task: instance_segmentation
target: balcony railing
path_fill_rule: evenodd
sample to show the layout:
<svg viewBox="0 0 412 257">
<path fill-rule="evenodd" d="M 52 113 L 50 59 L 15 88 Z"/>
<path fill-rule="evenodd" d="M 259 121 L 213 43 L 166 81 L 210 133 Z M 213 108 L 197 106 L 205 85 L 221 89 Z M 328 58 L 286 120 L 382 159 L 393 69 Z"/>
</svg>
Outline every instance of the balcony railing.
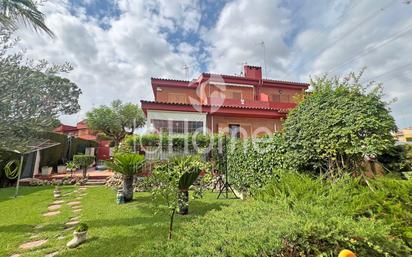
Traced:
<svg viewBox="0 0 412 257">
<path fill-rule="evenodd" d="M 275 102 L 263 101 L 249 100 L 231 99 L 211 98 L 207 98 L 207 104 L 221 106 L 242 106 L 254 108 L 262 108 L 283 109 L 290 109 L 296 107 L 296 103 L 288 102 Z"/>
</svg>

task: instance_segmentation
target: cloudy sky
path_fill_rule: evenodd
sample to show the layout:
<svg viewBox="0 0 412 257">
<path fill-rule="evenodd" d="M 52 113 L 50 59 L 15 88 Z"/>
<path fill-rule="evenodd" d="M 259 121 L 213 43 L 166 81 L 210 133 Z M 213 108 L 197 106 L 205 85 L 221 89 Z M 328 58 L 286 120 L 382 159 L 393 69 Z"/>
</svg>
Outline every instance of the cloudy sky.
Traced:
<svg viewBox="0 0 412 257">
<path fill-rule="evenodd" d="M 350 71 L 358 71 L 366 65 L 365 80 L 372 79 L 383 83 L 387 99 L 398 98 L 391 108 L 400 128 L 412 126 L 412 7 L 407 0 L 318 0 L 314 1 L 282 0 L 216 0 L 184 1 L 164 0 L 145 1 L 141 0 L 48 0 L 41 8 L 47 17 L 46 23 L 56 33 L 56 38 L 52 39 L 24 28 L 18 31 L 22 48 L 26 48 L 28 56 L 35 59 L 43 58 L 58 64 L 69 61 L 76 69 L 66 76 L 76 83 L 83 91 L 80 101 L 82 109 L 77 115 L 61 117 L 62 122 L 73 124 L 84 117 L 86 112 L 95 106 L 109 103 L 114 99 L 137 103 L 142 99 L 153 100 L 150 84 L 150 77 L 184 79 L 196 77 L 200 71 L 230 74 L 239 74 L 243 63 L 262 66 L 266 58 L 266 73 L 269 78 L 307 82 L 310 76 L 327 72 L 331 74 L 345 74 Z"/>
</svg>

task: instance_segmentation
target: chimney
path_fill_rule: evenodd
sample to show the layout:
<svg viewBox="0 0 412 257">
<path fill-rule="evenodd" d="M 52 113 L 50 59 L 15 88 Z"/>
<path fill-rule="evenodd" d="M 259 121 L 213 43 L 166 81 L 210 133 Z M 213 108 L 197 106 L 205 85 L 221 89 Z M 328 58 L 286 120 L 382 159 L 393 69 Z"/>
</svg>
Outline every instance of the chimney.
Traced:
<svg viewBox="0 0 412 257">
<path fill-rule="evenodd" d="M 262 78 L 262 69 L 261 67 L 246 65 L 244 65 L 244 74 L 246 78 L 261 80 Z"/>
</svg>

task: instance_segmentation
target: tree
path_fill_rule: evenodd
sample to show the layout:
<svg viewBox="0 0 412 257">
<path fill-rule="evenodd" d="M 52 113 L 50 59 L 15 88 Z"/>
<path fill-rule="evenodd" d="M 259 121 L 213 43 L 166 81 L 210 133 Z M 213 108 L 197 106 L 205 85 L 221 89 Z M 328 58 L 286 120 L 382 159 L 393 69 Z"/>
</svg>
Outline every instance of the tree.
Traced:
<svg viewBox="0 0 412 257">
<path fill-rule="evenodd" d="M 185 156 L 181 157 L 176 157 L 171 159 L 165 163 L 157 165 L 152 172 L 152 174 L 148 179 L 153 188 L 153 199 L 156 204 L 157 208 L 163 208 L 170 211 L 169 238 L 170 240 L 172 237 L 173 223 L 176 211 L 184 215 L 188 214 L 189 194 L 189 189 L 198 177 L 201 171 L 205 171 L 209 168 L 208 164 L 200 160 L 199 156 Z M 160 201 L 164 203 L 163 205 L 157 203 Z"/>
<path fill-rule="evenodd" d="M 119 173 L 123 175 L 123 191 L 125 203 L 133 200 L 133 190 L 134 192 L 133 183 L 133 179 L 135 174 L 141 171 L 142 167 L 145 162 L 144 156 L 139 154 L 131 153 L 116 153 L 112 162 L 107 162 L 107 166 L 115 172 Z"/>
<path fill-rule="evenodd" d="M 321 173 L 333 179 L 337 177 L 344 172 L 358 172 L 362 170 L 361 166 L 366 156 L 373 157 L 378 156 L 394 145 L 394 139 L 391 133 L 396 130 L 395 122 L 388 109 L 388 104 L 382 100 L 383 94 L 381 84 L 376 85 L 371 82 L 366 85 L 359 83 L 362 73 L 357 74 L 351 73 L 347 78 L 341 79 L 337 78 L 319 77 L 311 81 L 314 90 L 305 97 L 298 107 L 291 111 L 284 125 L 286 143 L 297 158 L 298 166 L 302 169 L 309 168 L 317 170 Z"/>
<path fill-rule="evenodd" d="M 75 166 L 80 168 L 83 169 L 83 177 L 86 178 L 87 174 L 87 170 L 90 165 L 94 163 L 95 157 L 92 155 L 74 155 L 73 158 L 73 162 L 75 165 Z"/>
<path fill-rule="evenodd" d="M 30 24 L 35 30 L 41 30 L 45 32 L 50 36 L 54 36 L 53 32 L 46 26 L 44 18 L 44 14 L 39 10 L 37 4 L 31 0 L 0 0 L 0 25 L 6 28 L 15 28 L 16 24 L 19 20 L 23 21 L 26 25 Z"/>
<path fill-rule="evenodd" d="M 15 45 L 16 41 L 10 40 L 11 32 L 2 30 L 0 34 L 0 142 L 0 148 L 12 150 L 25 148 L 28 140 L 39 130 L 49 129 L 51 125 L 59 115 L 64 114 L 69 115 L 77 112 L 81 109 L 78 101 L 81 91 L 76 84 L 65 78 L 59 76 L 60 74 L 69 72 L 73 69 L 68 63 L 61 65 L 49 65 L 47 61 L 41 60 L 37 63 L 24 57 L 23 53 L 9 54 Z"/>
<path fill-rule="evenodd" d="M 138 105 L 130 103 L 123 104 L 120 100 L 116 100 L 112 102 L 111 106 L 102 106 L 98 107 L 87 113 L 87 123 L 89 127 L 93 130 L 99 131 L 104 133 L 113 139 L 117 148 L 122 139 L 127 135 L 132 135 L 136 129 L 143 126 L 145 122 L 144 114 Z"/>
</svg>

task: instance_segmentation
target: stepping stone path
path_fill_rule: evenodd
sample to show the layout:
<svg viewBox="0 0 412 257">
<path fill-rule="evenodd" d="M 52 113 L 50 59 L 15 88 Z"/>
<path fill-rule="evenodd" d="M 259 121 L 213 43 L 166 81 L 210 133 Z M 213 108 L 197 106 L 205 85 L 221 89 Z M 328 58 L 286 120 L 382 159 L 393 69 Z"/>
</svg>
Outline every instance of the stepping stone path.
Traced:
<svg viewBox="0 0 412 257">
<path fill-rule="evenodd" d="M 40 235 L 36 234 L 32 235 L 31 234 L 30 239 L 35 239 L 40 237 Z"/>
<path fill-rule="evenodd" d="M 59 204 L 55 204 L 57 205 L 50 205 L 48 208 L 49 211 L 55 211 L 61 208 L 61 205 Z"/>
<path fill-rule="evenodd" d="M 73 211 L 74 210 L 83 208 L 79 205 L 75 205 L 77 206 L 72 206 Z"/>
<path fill-rule="evenodd" d="M 77 217 L 73 217 L 69 220 L 71 221 L 74 221 L 79 220 L 79 216 L 75 216 Z"/>
<path fill-rule="evenodd" d="M 20 254 L 14 254 L 9 257 L 20 257 L 22 255 Z"/>
<path fill-rule="evenodd" d="M 53 204 L 55 205 L 56 204 L 60 204 L 64 203 L 64 200 L 56 200 L 58 201 L 54 201 Z"/>
<path fill-rule="evenodd" d="M 67 228 L 68 227 L 74 226 L 80 223 L 78 222 L 80 221 L 75 220 L 74 221 L 70 221 L 65 224 Z"/>
<path fill-rule="evenodd" d="M 49 240 L 43 239 L 45 240 L 40 240 L 28 242 L 21 245 L 20 244 L 20 248 L 25 250 L 30 249 L 32 249 L 40 246 L 46 243 Z"/>
<path fill-rule="evenodd" d="M 81 202 L 79 201 L 73 201 L 68 203 L 67 204 L 67 205 L 72 206 L 81 204 Z"/>
<path fill-rule="evenodd" d="M 45 213 L 42 215 L 46 217 L 53 216 L 60 214 L 60 211 L 53 211 Z"/>
<path fill-rule="evenodd" d="M 73 212 L 77 213 L 82 211 L 82 209 L 74 209 Z"/>
<path fill-rule="evenodd" d="M 53 257 L 58 255 L 60 253 L 57 251 L 55 252 L 53 252 L 46 255 L 43 257 Z"/>
</svg>

